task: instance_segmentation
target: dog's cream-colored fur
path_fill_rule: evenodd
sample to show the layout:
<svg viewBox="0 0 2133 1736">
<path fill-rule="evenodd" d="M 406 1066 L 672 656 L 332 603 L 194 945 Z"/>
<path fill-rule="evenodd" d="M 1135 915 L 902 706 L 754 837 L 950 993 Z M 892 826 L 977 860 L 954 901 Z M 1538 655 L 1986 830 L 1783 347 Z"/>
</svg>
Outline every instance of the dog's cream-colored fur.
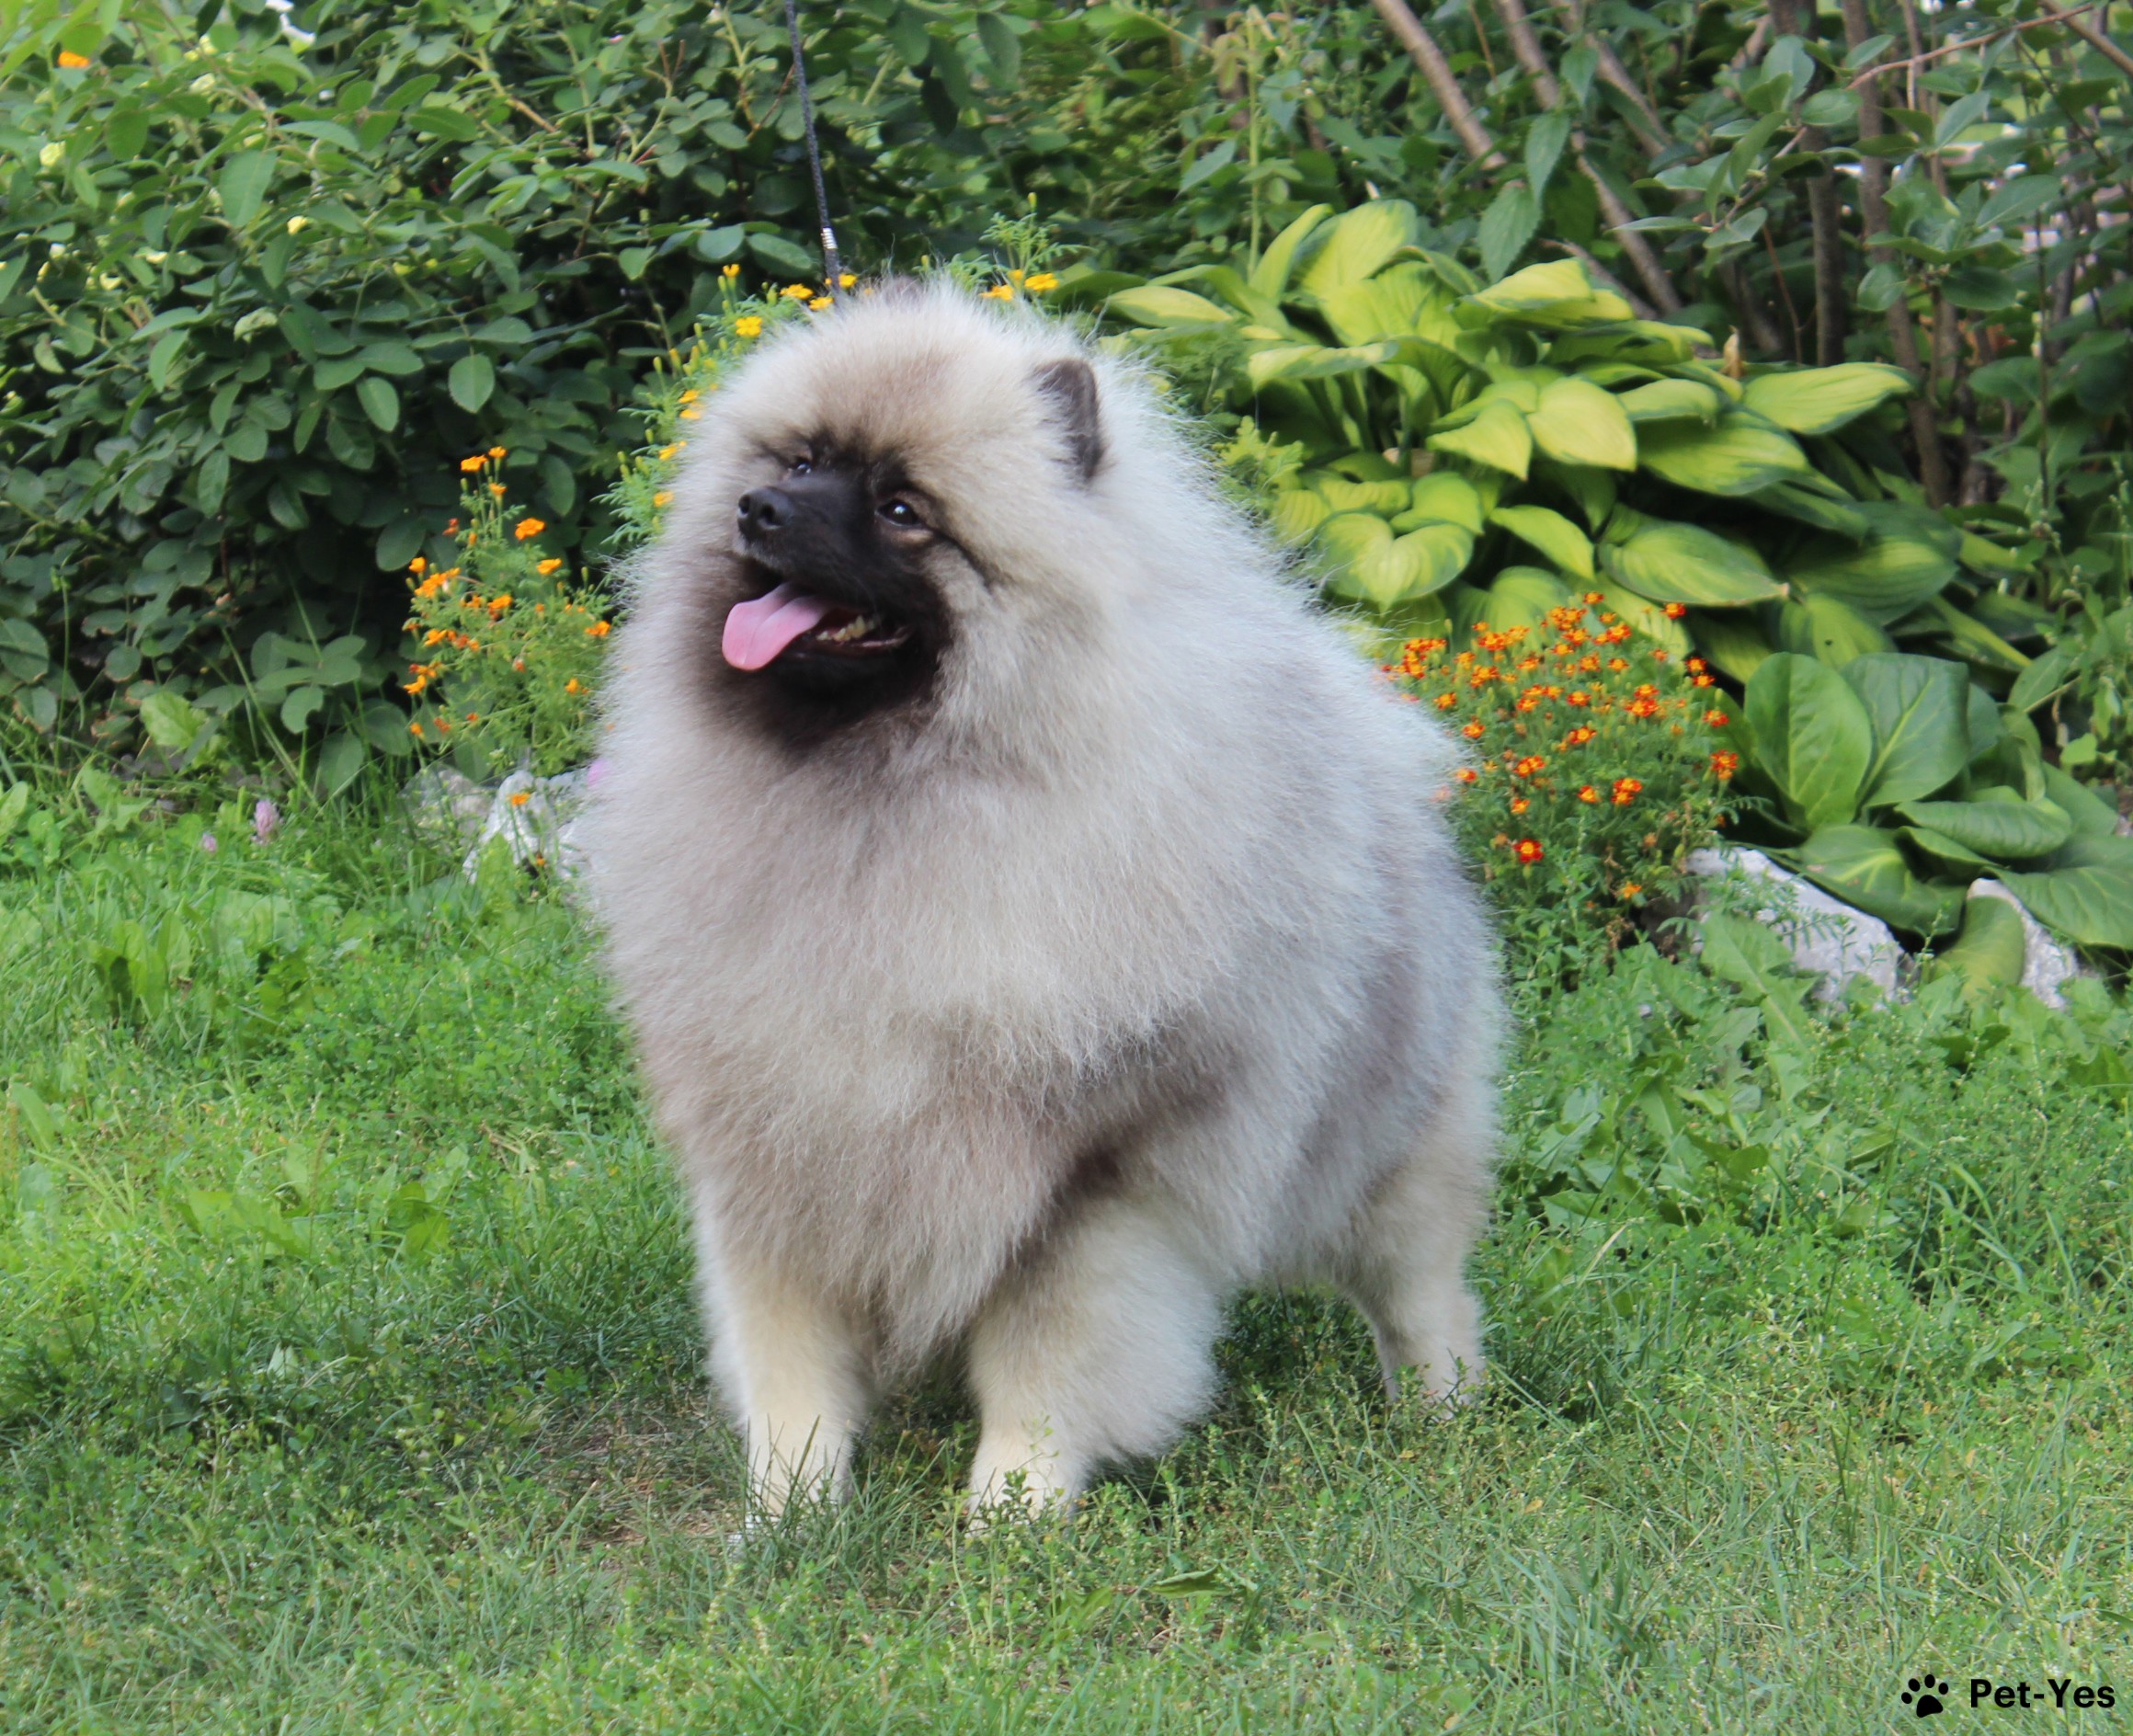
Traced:
<svg viewBox="0 0 2133 1736">
<path fill-rule="evenodd" d="M 703 405 L 663 536 L 637 565 L 633 616 L 617 638 L 591 855 L 611 968 L 691 1202 L 715 1374 L 747 1434 L 754 1499 L 765 1509 L 848 1487 L 851 1448 L 881 1381 L 960 1342 L 982 1419 L 973 1498 L 1070 1502 L 1102 1463 L 1161 1450 L 1204 1406 L 1225 1298 L 1246 1285 L 1331 1282 L 1369 1318 L 1390 1388 L 1409 1366 L 1437 1394 L 1479 1377 L 1479 1324 L 1462 1267 L 1486 1213 L 1499 1014 L 1487 928 L 1437 808 L 1454 756 L 1435 725 L 1386 690 L 1222 496 L 1141 377 L 1043 319 L 942 290 L 892 289 L 772 339 Z M 898 452 L 953 539 L 931 558 L 954 632 L 931 698 L 800 748 L 761 728 L 718 654 L 720 622 L 741 595 L 735 502 L 819 435 Z M 1041 369 L 1073 355 L 1095 368 L 1103 458 L 1085 478 Z"/>
</svg>

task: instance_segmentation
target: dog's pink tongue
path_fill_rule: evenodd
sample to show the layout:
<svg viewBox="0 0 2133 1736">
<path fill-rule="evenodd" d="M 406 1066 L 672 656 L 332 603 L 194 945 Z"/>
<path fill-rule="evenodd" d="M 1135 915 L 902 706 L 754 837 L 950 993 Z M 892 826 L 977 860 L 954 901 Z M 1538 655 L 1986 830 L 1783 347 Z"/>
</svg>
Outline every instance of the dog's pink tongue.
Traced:
<svg viewBox="0 0 2133 1736">
<path fill-rule="evenodd" d="M 722 636 L 722 652 L 731 666 L 743 670 L 758 670 L 773 661 L 794 639 L 818 623 L 831 610 L 832 604 L 781 585 L 764 597 L 736 604 L 727 615 Z"/>
</svg>

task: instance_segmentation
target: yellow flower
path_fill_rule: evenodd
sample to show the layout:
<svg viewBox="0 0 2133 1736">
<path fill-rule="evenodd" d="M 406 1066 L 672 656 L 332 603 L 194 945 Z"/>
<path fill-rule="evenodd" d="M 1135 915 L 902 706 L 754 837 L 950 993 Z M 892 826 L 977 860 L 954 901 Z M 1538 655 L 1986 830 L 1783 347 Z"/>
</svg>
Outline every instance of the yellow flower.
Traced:
<svg viewBox="0 0 2133 1736">
<path fill-rule="evenodd" d="M 422 725 L 418 722 L 412 722 L 409 726 L 411 734 L 416 737 L 422 737 L 425 734 Z"/>
<path fill-rule="evenodd" d="M 759 336 L 763 328 L 763 321 L 759 316 L 748 315 L 736 320 L 735 329 L 737 336 L 743 338 L 754 338 Z M 685 394 L 683 402 L 688 402 L 694 394 Z"/>
<path fill-rule="evenodd" d="M 517 808 L 526 805 L 530 801 L 530 793 L 522 791 L 512 794 L 509 799 L 510 805 Z"/>
<path fill-rule="evenodd" d="M 1026 274 L 1019 268 L 1009 268 L 1005 275 L 1011 283 L 1019 285 L 1022 282 Z"/>
<path fill-rule="evenodd" d="M 684 405 L 691 404 L 699 398 L 700 393 L 693 387 L 683 392 L 679 402 Z"/>
<path fill-rule="evenodd" d="M 488 449 L 487 456 L 492 459 L 501 461 L 507 454 L 507 450 L 499 445 Z"/>
<path fill-rule="evenodd" d="M 598 638 L 605 638 L 611 632 L 611 623 L 603 620 L 595 622 L 585 630 L 587 636 Z"/>
<path fill-rule="evenodd" d="M 741 267 L 736 262 L 725 265 L 722 269 L 721 275 L 727 280 L 736 279 L 740 273 Z"/>
<path fill-rule="evenodd" d="M 484 455 L 477 454 L 462 460 L 460 465 L 462 473 L 472 474 L 481 470 L 487 461 Z"/>
<path fill-rule="evenodd" d="M 687 441 L 677 441 L 667 444 L 659 451 L 658 457 L 663 462 L 670 462 L 684 447 Z"/>
<path fill-rule="evenodd" d="M 87 67 L 92 63 L 90 57 L 70 51 L 62 49 L 57 57 L 57 63 L 60 67 L 69 69 L 79 69 Z"/>
<path fill-rule="evenodd" d="M 799 284 L 792 284 L 785 287 L 780 293 L 786 299 L 803 302 L 812 299 L 816 291 L 809 286 Z"/>
<path fill-rule="evenodd" d="M 984 291 L 984 299 L 993 299 L 1006 301 L 1011 301 L 1014 297 L 1015 291 L 1011 284 L 1002 283 Z"/>
<path fill-rule="evenodd" d="M 523 520 L 515 527 L 514 533 L 517 540 L 523 542 L 542 533 L 546 527 L 544 521 L 535 518 L 530 517 Z"/>
<path fill-rule="evenodd" d="M 810 300 L 808 303 L 809 310 L 816 312 L 825 311 L 833 306 L 833 300 L 827 296 L 818 296 Z"/>
<path fill-rule="evenodd" d="M 842 289 L 850 289 L 855 286 L 858 280 L 855 275 L 850 273 L 844 273 L 839 276 L 837 286 Z"/>
<path fill-rule="evenodd" d="M 1056 276 L 1049 272 L 1041 272 L 1030 276 L 1023 284 L 1024 289 L 1033 293 L 1042 293 L 1056 288 L 1058 283 Z"/>
<path fill-rule="evenodd" d="M 286 233 L 292 236 L 299 234 L 310 224 L 309 217 L 300 214 L 289 218 L 285 225 Z"/>
<path fill-rule="evenodd" d="M 653 498 L 653 504 L 657 508 L 664 508 L 669 505 L 674 497 L 671 491 L 662 490 L 656 493 Z"/>
<path fill-rule="evenodd" d="M 506 485 L 499 482 L 492 482 L 488 485 L 490 491 L 494 497 L 501 497 L 507 491 Z"/>
<path fill-rule="evenodd" d="M 408 570 L 413 573 L 419 575 L 425 571 L 428 565 L 426 558 L 418 555 L 410 561 Z"/>
<path fill-rule="evenodd" d="M 537 571 L 542 576 L 548 576 L 559 569 L 563 564 L 561 557 L 551 557 L 537 563 Z"/>
<path fill-rule="evenodd" d="M 701 412 L 692 406 L 680 411 L 679 419 L 690 420 L 700 419 Z"/>
<path fill-rule="evenodd" d="M 584 691 L 582 684 L 576 678 L 573 677 L 565 682 L 565 691 L 567 694 L 575 695 Z"/>
</svg>

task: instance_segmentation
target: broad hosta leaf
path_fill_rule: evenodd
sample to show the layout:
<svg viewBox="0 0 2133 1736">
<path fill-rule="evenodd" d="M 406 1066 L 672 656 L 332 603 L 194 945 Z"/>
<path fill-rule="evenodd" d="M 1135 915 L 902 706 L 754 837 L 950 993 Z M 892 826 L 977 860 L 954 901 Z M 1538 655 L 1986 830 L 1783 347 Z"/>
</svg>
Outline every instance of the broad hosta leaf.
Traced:
<svg viewBox="0 0 2133 1736">
<path fill-rule="evenodd" d="M 1556 303 L 1589 298 L 1594 290 L 1583 265 L 1572 257 L 1528 267 L 1466 299 L 1467 305 L 1499 314 L 1513 314 L 1534 311 Z"/>
<path fill-rule="evenodd" d="M 2133 840 L 2081 838 L 2067 849 L 2068 863 L 2037 873 L 2005 872 L 1999 877 L 2039 921 L 2079 944 L 2133 950 L 2133 850 L 2118 848 Z"/>
<path fill-rule="evenodd" d="M 1322 203 L 1308 208 L 1276 236 L 1249 273 L 1249 283 L 1256 292 L 1276 298 L 1284 290 L 1299 247 L 1328 217 L 1333 208 Z"/>
<path fill-rule="evenodd" d="M 2079 663 L 2079 652 L 2073 645 L 2063 643 L 2050 647 L 2023 668 L 2007 695 L 2007 702 L 2021 712 L 2030 712 L 2054 696 L 2070 681 Z"/>
<path fill-rule="evenodd" d="M 1634 425 L 1690 418 L 1706 424 L 1714 422 L 1727 405 L 1721 394 L 1698 382 L 1677 379 L 1660 379 L 1620 394 L 1620 403 Z"/>
<path fill-rule="evenodd" d="M 1861 790 L 1862 805 L 1888 805 L 1931 794 L 1959 776 L 1971 757 L 1967 725 L 1968 677 L 1959 664 L 1891 652 L 1853 657 L 1844 667 L 1843 675 L 1864 703 L 1874 729 L 1874 758 Z"/>
<path fill-rule="evenodd" d="M 1366 600 L 1382 610 L 1440 589 L 1455 579 L 1471 554 L 1473 539 L 1463 528 L 1449 524 L 1433 524 L 1397 538 L 1384 519 L 1363 513 L 1341 513 L 1325 522 L 1318 538 L 1333 567 L 1328 587 L 1338 594 Z"/>
<path fill-rule="evenodd" d="M 1847 903 L 1908 932 L 1929 936 L 1951 931 L 1958 922 L 1965 892 L 1963 886 L 1921 880 L 1911 870 L 1898 846 L 1896 833 L 1870 827 L 1846 824 L 1821 827 L 1793 852 L 1795 865 L 1810 879 Z"/>
<path fill-rule="evenodd" d="M 1913 383 L 1903 370 L 1881 364 L 1850 363 L 1837 366 L 1760 374 L 1745 382 L 1744 400 L 1746 406 L 1795 433 L 1819 435 L 1839 428 L 1888 398 L 1910 390 Z"/>
<path fill-rule="evenodd" d="M 2006 899 L 1991 896 L 1974 896 L 1967 898 L 1957 940 L 1935 954 L 1931 966 L 1932 976 L 1956 975 L 1972 992 L 1980 992 L 1993 986 L 2012 986 L 2022 981 L 2027 946 L 2020 910 Z"/>
<path fill-rule="evenodd" d="M 2070 817 L 2075 837 L 2116 837 L 2118 817 L 2115 807 L 2057 766 L 2046 765 L 2042 771 L 2047 796 Z"/>
<path fill-rule="evenodd" d="M 1900 828 L 1900 835 L 1934 872 L 1947 878 L 1968 879 L 1998 874 L 2000 865 L 1945 834 L 1927 827 L 1909 826 Z"/>
<path fill-rule="evenodd" d="M 2033 661 L 1970 614 L 1952 604 L 1945 595 L 1933 596 L 1894 628 L 1900 634 L 1937 637 L 1967 663 L 2025 674 Z"/>
<path fill-rule="evenodd" d="M 1394 348 L 1388 343 L 1351 348 L 1334 348 L 1306 344 L 1271 346 L 1252 351 L 1246 359 L 1247 374 L 1252 385 L 1258 389 L 1276 380 L 1325 378 L 1367 371 L 1393 359 Z"/>
<path fill-rule="evenodd" d="M 1166 286 L 1147 285 L 1117 292 L 1109 299 L 1108 309 L 1140 325 L 1158 327 L 1174 327 L 1230 323 L 1234 317 L 1227 309 L 1191 291 Z"/>
<path fill-rule="evenodd" d="M 1429 523 L 1444 522 L 1457 524 L 1478 537 L 1485 521 L 1483 500 L 1472 482 L 1448 470 L 1420 478 L 1412 485 L 1409 507 L 1392 520 L 1395 531 L 1403 532 Z"/>
<path fill-rule="evenodd" d="M 1658 603 L 1672 601 L 1712 607 L 1729 607 L 1765 600 L 1782 594 L 1760 558 L 1751 550 L 1701 528 L 1675 521 L 1642 519 L 1621 542 L 1610 538 L 1600 550 L 1603 570 L 1629 589 Z"/>
<path fill-rule="evenodd" d="M 1785 651 L 1813 657 L 1839 668 L 1864 654 L 1894 651 L 1894 644 L 1881 629 L 1837 600 L 1805 593 L 1797 600 L 1788 600 L 1780 606 L 1778 634 L 1780 645 Z"/>
<path fill-rule="evenodd" d="M 1311 233 L 1309 253 L 1297 287 L 1311 296 L 1321 296 L 1370 277 L 1415 238 L 1416 223 L 1414 209 L 1402 200 L 1374 200 L 1354 207 Z"/>
<path fill-rule="evenodd" d="M 1534 566 L 1516 565 L 1504 568 L 1487 591 L 1487 607 L 1484 618 L 1499 631 L 1516 626 L 1540 627 L 1550 610 L 1568 605 L 1572 593 L 1558 576 Z"/>
<path fill-rule="evenodd" d="M 1858 542 L 1872 534 L 1872 522 L 1851 502 L 1792 484 L 1780 484 L 1758 491 L 1750 497 L 1766 509 Z"/>
<path fill-rule="evenodd" d="M 1363 481 L 1319 471 L 1312 475 L 1311 486 L 1335 512 L 1361 511 L 1387 516 L 1403 509 L 1410 501 L 1410 487 L 1405 483 L 1392 479 Z"/>
<path fill-rule="evenodd" d="M 1915 522 L 1887 513 L 1888 503 L 1862 503 L 1861 508 L 1876 524 L 1876 535 L 1863 545 L 1819 539 L 1789 565 L 1786 577 L 1801 588 L 1838 597 L 1872 620 L 1887 624 L 1911 611 L 1945 588 L 1956 572 L 1952 552 L 1916 531 Z"/>
<path fill-rule="evenodd" d="M 1678 485 L 1705 493 L 1733 497 L 1749 495 L 1809 471 L 1806 458 L 1791 437 L 1738 411 L 1730 411 L 1709 429 L 1684 423 L 1648 425 L 1638 439 L 1642 467 Z"/>
<path fill-rule="evenodd" d="M 1465 426 L 1432 434 L 1425 444 L 1431 451 L 1460 457 L 1509 474 L 1523 480 L 1527 476 L 1534 442 L 1525 417 L 1508 404 L 1500 401 L 1488 404 Z"/>
<path fill-rule="evenodd" d="M 1693 632 L 1699 650 L 1726 675 L 1744 685 L 1776 649 L 1756 623 L 1754 612 L 1745 611 L 1722 611 L 1696 617 Z"/>
<path fill-rule="evenodd" d="M 1490 515 L 1490 520 L 1507 530 L 1553 561 L 1558 568 L 1580 579 L 1591 580 L 1596 573 L 1592 545 L 1589 538 L 1567 518 L 1548 508 L 1527 506 L 1500 508 Z"/>
<path fill-rule="evenodd" d="M 1756 742 L 1758 765 L 1777 785 L 1788 809 L 1809 831 L 1852 819 L 1874 752 L 1873 729 L 1866 710 L 1842 674 L 1818 660 L 1781 652 L 1762 661 L 1746 686 L 1746 714 Z"/>
<path fill-rule="evenodd" d="M 1601 387 L 1574 377 L 1552 382 L 1541 390 L 1538 407 L 1526 417 L 1535 445 L 1546 455 L 1561 463 L 1625 471 L 1637 467 L 1639 453 L 1638 439 L 1619 399 Z"/>
<path fill-rule="evenodd" d="M 2068 843 L 2073 833 L 2071 818 L 2054 804 L 2025 802 L 2018 799 L 1901 803 L 1897 810 L 1916 826 L 1927 828 L 1963 847 L 1997 862 L 2033 861 L 2051 853 Z"/>
<path fill-rule="evenodd" d="M 1294 487 L 1282 489 L 1275 498 L 1270 515 L 1276 533 L 1284 542 L 1296 543 L 1304 541 L 1332 514 L 1332 509 L 1321 495 L 1309 488 Z"/>
</svg>

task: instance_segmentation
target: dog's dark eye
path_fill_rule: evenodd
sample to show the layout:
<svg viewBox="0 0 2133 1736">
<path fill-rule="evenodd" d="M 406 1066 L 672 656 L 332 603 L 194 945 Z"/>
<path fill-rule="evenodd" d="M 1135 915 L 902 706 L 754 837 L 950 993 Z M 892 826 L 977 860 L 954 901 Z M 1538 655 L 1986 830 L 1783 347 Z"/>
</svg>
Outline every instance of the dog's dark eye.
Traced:
<svg viewBox="0 0 2133 1736">
<path fill-rule="evenodd" d="M 804 476 L 811 474 L 814 467 L 811 459 L 804 455 L 793 458 L 789 469 L 789 475 Z"/>
<path fill-rule="evenodd" d="M 907 502 L 899 498 L 893 498 L 881 504 L 878 509 L 880 516 L 891 523 L 901 528 L 922 528 L 923 520 L 916 509 Z"/>
</svg>

